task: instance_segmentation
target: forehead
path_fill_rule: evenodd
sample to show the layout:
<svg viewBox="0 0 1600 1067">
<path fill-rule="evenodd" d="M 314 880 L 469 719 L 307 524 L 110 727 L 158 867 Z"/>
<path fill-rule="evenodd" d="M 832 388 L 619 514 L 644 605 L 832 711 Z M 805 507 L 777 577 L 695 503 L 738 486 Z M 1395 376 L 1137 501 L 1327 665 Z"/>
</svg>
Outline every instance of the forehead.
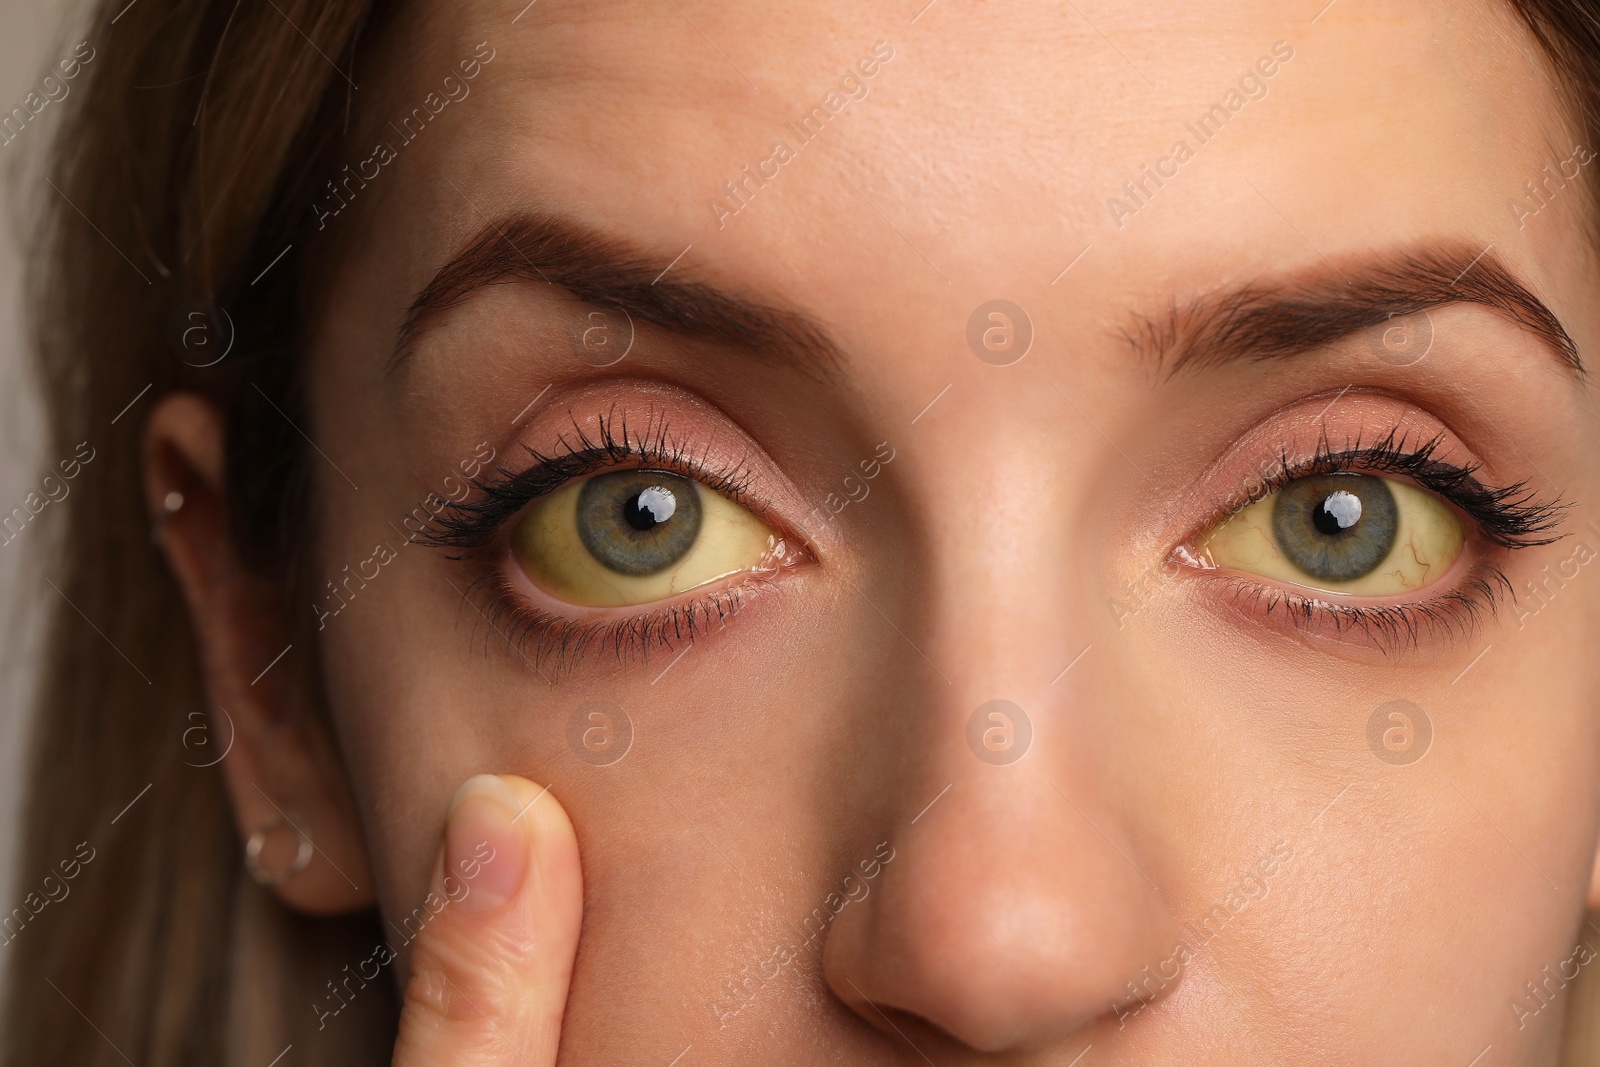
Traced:
<svg viewBox="0 0 1600 1067">
<path fill-rule="evenodd" d="M 377 225 L 375 264 L 401 305 L 474 229 L 516 208 L 555 212 L 659 252 L 663 269 L 679 254 L 693 275 L 813 312 L 846 335 L 892 319 L 901 299 L 928 299 L 959 333 L 972 299 L 1045 293 L 1081 298 L 1088 321 L 1137 304 L 1282 266 L 1439 236 L 1491 243 L 1539 289 L 1579 253 L 1574 226 L 1520 225 L 1510 200 L 1572 153 L 1546 65 L 1520 21 L 1501 4 L 1334 2 L 1313 21 L 1295 5 L 1259 2 L 1139 5 L 956 2 L 902 5 L 820 2 L 776 7 L 710 0 L 661 4 L 515 0 L 413 8 L 392 38 L 383 89 L 365 124 L 382 138 L 483 43 L 493 55 L 456 101 L 399 158 L 379 200 L 407 225 Z"/>
</svg>

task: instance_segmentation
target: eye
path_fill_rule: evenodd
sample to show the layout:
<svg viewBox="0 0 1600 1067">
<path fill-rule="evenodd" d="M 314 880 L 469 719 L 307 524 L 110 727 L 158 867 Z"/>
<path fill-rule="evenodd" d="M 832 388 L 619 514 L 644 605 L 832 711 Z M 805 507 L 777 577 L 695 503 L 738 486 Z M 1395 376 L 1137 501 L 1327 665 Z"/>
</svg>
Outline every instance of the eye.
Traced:
<svg viewBox="0 0 1600 1067">
<path fill-rule="evenodd" d="M 685 477 L 660 470 L 632 469 L 592 476 L 563 487 L 534 502 L 514 526 L 511 539 L 514 554 L 530 578 L 550 595 L 571 604 L 593 607 L 634 606 L 663 599 L 762 565 L 778 540 L 773 531 L 746 507 Z"/>
<path fill-rule="evenodd" d="M 1359 473 L 1335 473 L 1301 477 L 1222 520 L 1199 538 L 1198 546 L 1213 565 L 1329 592 L 1375 596 L 1394 596 L 1424 588 L 1447 574 L 1463 549 L 1466 534 L 1458 517 L 1442 500 L 1408 482 Z"/>
</svg>

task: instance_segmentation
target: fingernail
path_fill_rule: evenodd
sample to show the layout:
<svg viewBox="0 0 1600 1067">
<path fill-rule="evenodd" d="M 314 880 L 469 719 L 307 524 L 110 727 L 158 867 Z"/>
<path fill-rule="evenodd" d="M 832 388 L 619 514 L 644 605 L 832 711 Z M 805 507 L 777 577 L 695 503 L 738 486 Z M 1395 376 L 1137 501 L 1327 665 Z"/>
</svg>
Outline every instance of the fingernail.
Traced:
<svg viewBox="0 0 1600 1067">
<path fill-rule="evenodd" d="M 449 805 L 445 838 L 445 888 L 457 907 L 470 912 L 486 912 L 499 907 L 516 895 L 525 880 L 530 852 L 527 815 L 523 814 L 517 793 L 498 776 L 485 774 L 473 777 L 460 786 Z"/>
</svg>

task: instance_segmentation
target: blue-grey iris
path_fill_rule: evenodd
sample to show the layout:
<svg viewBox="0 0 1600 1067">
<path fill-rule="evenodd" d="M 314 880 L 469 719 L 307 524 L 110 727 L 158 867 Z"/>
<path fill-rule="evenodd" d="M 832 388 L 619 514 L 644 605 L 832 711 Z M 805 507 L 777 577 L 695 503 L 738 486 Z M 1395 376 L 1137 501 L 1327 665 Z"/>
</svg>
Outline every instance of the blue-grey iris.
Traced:
<svg viewBox="0 0 1600 1067">
<path fill-rule="evenodd" d="M 577 501 L 576 516 L 579 538 L 594 560 L 618 574 L 640 577 L 656 573 L 680 561 L 694 545 L 700 529 L 702 512 L 695 482 L 663 471 L 630 470 L 595 476 L 583 484 Z"/>
<path fill-rule="evenodd" d="M 1398 509 L 1391 491 L 1383 479 L 1365 474 L 1341 473 L 1299 478 L 1278 492 L 1272 515 L 1273 532 L 1279 548 L 1293 564 L 1315 579 L 1331 582 L 1348 582 L 1374 571 L 1393 550 L 1398 528 Z"/>
</svg>

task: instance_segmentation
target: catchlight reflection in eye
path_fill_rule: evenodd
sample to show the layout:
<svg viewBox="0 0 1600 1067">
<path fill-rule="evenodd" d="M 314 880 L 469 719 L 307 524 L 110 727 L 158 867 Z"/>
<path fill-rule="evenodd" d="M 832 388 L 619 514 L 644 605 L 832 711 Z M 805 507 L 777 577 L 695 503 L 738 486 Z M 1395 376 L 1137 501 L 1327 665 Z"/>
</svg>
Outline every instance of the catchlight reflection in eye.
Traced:
<svg viewBox="0 0 1600 1067">
<path fill-rule="evenodd" d="M 1396 596 L 1431 585 L 1447 573 L 1462 551 L 1466 535 L 1458 517 L 1440 498 L 1407 482 L 1358 473 L 1338 473 L 1302 477 L 1222 520 L 1199 539 L 1198 546 L 1213 565 L 1329 592 L 1375 596 Z"/>
<path fill-rule="evenodd" d="M 772 530 L 744 506 L 683 476 L 656 470 L 629 470 L 596 475 L 565 486 L 535 502 L 518 522 L 512 534 L 513 551 L 530 578 L 552 596 L 575 605 L 598 607 L 634 606 L 660 600 L 761 565 L 777 540 Z"/>
</svg>

